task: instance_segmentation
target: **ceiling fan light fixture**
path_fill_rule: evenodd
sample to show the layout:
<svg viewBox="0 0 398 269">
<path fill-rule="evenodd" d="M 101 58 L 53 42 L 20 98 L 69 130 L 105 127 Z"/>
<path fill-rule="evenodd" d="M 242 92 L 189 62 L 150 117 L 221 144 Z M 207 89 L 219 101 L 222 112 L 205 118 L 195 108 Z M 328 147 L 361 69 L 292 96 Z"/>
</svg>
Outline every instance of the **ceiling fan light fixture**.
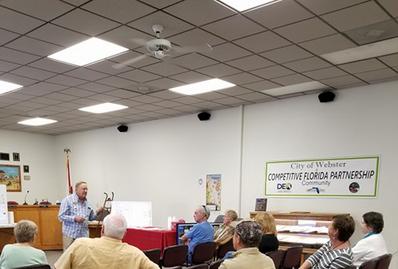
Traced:
<svg viewBox="0 0 398 269">
<path fill-rule="evenodd" d="M 212 79 L 194 83 L 189 84 L 172 88 L 168 89 L 171 91 L 182 94 L 187 95 L 193 95 L 205 93 L 223 89 L 232 87 L 237 86 L 234 84 L 220 79 L 214 78 L 216 79 Z"/>
<path fill-rule="evenodd" d="M 93 37 L 69 47 L 65 49 L 48 56 L 48 58 L 69 64 L 80 66 L 84 66 L 104 59 L 118 55 L 124 52 L 128 51 L 128 49 L 119 45 L 97 38 Z"/>
<path fill-rule="evenodd" d="M 273 4 L 282 0 L 252 0 L 248 1 L 236 0 L 214 0 L 217 2 L 222 5 L 226 6 L 235 10 L 239 12 L 247 11 L 263 7 L 264 6 Z"/>
<path fill-rule="evenodd" d="M 170 50 L 172 46 L 170 41 L 169 40 L 157 38 L 158 39 L 153 39 L 148 41 L 146 45 L 146 47 L 147 51 L 151 53 L 154 56 L 159 59 L 164 57 Z"/>
</svg>

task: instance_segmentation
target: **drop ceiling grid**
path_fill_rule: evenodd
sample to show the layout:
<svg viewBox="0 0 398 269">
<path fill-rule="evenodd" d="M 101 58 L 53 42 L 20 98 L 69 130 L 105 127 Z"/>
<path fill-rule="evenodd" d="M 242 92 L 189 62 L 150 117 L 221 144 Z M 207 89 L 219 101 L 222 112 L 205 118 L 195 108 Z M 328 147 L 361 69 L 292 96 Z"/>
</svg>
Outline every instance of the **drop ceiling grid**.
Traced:
<svg viewBox="0 0 398 269">
<path fill-rule="evenodd" d="M 378 10 L 380 16 L 394 17 L 394 6 L 385 1 L 355 1 L 343 6 L 334 3 L 321 12 L 316 7 L 319 0 L 286 0 L 262 10 L 239 14 L 224 10 L 211 0 L 206 0 L 196 3 L 192 0 L 177 0 L 162 1 L 162 5 L 151 0 L 131 1 L 121 0 L 121 5 L 131 5 L 144 12 L 130 13 L 114 8 L 108 9 L 105 0 L 82 1 L 67 0 L 52 3 L 55 13 L 47 13 L 37 6 L 20 6 L 17 0 L 12 5 L 10 1 L 0 1 L 0 34 L 0 78 L 14 80 L 24 85 L 24 89 L 0 97 L 0 110 L 11 111 L 0 115 L 0 128 L 52 134 L 58 134 L 109 126 L 122 120 L 128 123 L 162 118 L 191 113 L 204 109 L 220 109 L 239 105 L 280 99 L 262 94 L 260 89 L 316 79 L 336 89 L 355 84 L 369 84 L 397 78 L 397 57 L 384 56 L 370 60 L 374 67 L 354 69 L 325 62 L 318 53 L 310 48 L 309 44 L 339 34 L 354 44 L 359 45 L 340 29 L 345 29 L 343 19 L 336 25 L 331 18 L 359 9 L 367 10 L 371 7 Z M 129 47 L 131 55 L 139 55 L 145 51 L 126 40 L 131 33 L 147 40 L 151 35 L 150 25 L 158 19 L 166 26 L 165 36 L 176 45 L 185 45 L 191 40 L 198 42 L 197 36 L 212 43 L 219 54 L 198 53 L 178 56 L 169 61 L 175 71 L 171 74 L 157 69 L 160 63 L 152 58 L 135 66 L 115 70 L 111 66 L 129 56 L 121 56 L 85 67 L 77 67 L 54 62 L 45 57 L 52 52 L 92 36 L 98 36 Z M 207 78 L 223 71 L 219 77 L 236 82 L 236 87 L 213 93 L 188 98 L 168 92 L 166 85 L 179 85 L 202 78 Z M 322 21 L 330 30 L 303 41 L 292 40 L 281 31 L 315 19 Z M 97 103 L 101 101 L 112 101 L 130 104 L 133 110 L 101 116 L 86 114 L 75 109 L 83 106 Z M 58 123 L 42 128 L 26 128 L 15 123 L 28 116 L 41 116 L 58 117 Z M 194 6 L 201 10 L 207 10 L 210 15 L 205 18 L 191 15 Z M 279 20 L 266 20 L 260 16 L 271 12 Z M 294 16 L 282 16 L 286 11 L 285 6 L 295 10 Z M 283 53 L 291 49 L 292 59 L 282 60 Z M 15 24 L 15 17 L 28 23 L 22 27 Z M 267 45 L 276 44 L 267 48 L 257 44 L 261 40 Z M 77 28 L 77 22 L 87 24 Z M 93 18 L 91 23 L 87 23 L 87 17 Z"/>
</svg>

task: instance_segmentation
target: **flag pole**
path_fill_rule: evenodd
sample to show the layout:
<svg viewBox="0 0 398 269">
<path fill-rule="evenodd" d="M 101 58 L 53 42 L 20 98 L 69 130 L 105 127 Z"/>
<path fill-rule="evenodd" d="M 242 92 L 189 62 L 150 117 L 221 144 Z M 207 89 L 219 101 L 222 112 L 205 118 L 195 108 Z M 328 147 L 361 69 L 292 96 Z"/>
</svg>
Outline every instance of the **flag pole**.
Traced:
<svg viewBox="0 0 398 269">
<path fill-rule="evenodd" d="M 73 192 L 73 188 L 71 182 L 70 165 L 69 154 L 70 156 L 71 150 L 69 149 L 64 149 L 64 151 L 66 155 L 66 162 L 67 174 L 67 178 L 68 190 L 69 194 L 72 194 Z"/>
</svg>

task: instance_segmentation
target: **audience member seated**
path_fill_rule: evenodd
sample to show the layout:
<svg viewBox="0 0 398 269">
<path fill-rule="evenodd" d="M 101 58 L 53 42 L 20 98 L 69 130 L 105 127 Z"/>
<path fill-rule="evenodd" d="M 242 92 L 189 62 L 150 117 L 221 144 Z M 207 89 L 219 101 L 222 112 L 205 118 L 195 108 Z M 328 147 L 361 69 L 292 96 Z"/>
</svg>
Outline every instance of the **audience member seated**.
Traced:
<svg viewBox="0 0 398 269">
<path fill-rule="evenodd" d="M 221 228 L 217 229 L 214 235 L 214 240 L 218 246 L 226 243 L 230 240 L 231 240 L 234 234 L 234 230 L 236 225 L 236 221 L 238 217 L 237 213 L 233 210 L 227 210 L 224 215 L 223 224 L 219 227 Z"/>
<path fill-rule="evenodd" d="M 359 266 L 363 263 L 370 260 L 382 255 L 387 254 L 387 250 L 385 242 L 383 237 L 381 234 L 384 226 L 383 215 L 377 212 L 369 212 L 362 215 L 361 227 L 362 233 L 365 234 L 364 238 L 359 241 L 352 249 L 353 255 L 353 266 Z"/>
<path fill-rule="evenodd" d="M 114 213 L 109 215 L 104 218 L 100 238 L 79 238 L 74 241 L 54 264 L 54 267 L 58 269 L 80 268 L 89 269 L 157 269 L 160 267 L 151 261 L 142 251 L 135 247 L 121 241 L 125 234 L 127 229 L 127 223 L 125 219 L 122 215 Z"/>
<path fill-rule="evenodd" d="M 301 265 L 299 269 L 306 269 L 310 268 L 315 269 L 340 269 L 347 268 L 352 265 L 352 251 L 350 246 L 349 239 L 353 233 L 355 229 L 355 223 L 352 217 L 348 215 L 338 215 L 333 218 L 332 222 L 329 226 L 328 233 L 330 240 L 326 243 L 317 251 L 312 255 Z"/>
<path fill-rule="evenodd" d="M 261 269 L 275 269 L 272 259 L 267 256 L 259 251 L 258 246 L 261 240 L 262 235 L 262 231 L 261 227 L 257 222 L 253 221 L 243 221 L 236 225 L 235 232 L 233 238 L 233 243 L 234 247 L 237 251 L 233 253 L 231 258 L 227 259 L 220 265 L 219 269 L 254 269 L 252 268 Z"/>
<path fill-rule="evenodd" d="M 264 253 L 264 254 L 268 252 L 278 250 L 279 244 L 279 242 L 277 238 L 277 232 L 274 218 L 271 213 L 265 212 L 260 212 L 255 216 L 254 220 L 259 223 L 262 228 L 263 234 L 259 247 L 260 252 Z"/>
<path fill-rule="evenodd" d="M 205 206 L 199 206 L 195 211 L 193 216 L 196 223 L 188 232 L 184 234 L 181 238 L 183 242 L 188 244 L 188 263 L 191 263 L 191 257 L 195 246 L 199 244 L 213 241 L 214 234 L 214 230 L 212 226 L 207 221 L 210 215 L 210 213 Z"/>
<path fill-rule="evenodd" d="M 29 220 L 21 220 L 14 226 L 14 232 L 17 243 L 13 244 L 9 244 L 5 245 L 1 253 L 0 260 L 0 268 L 2 269 L 15 268 L 35 265 L 48 264 L 45 253 L 41 250 L 32 247 L 34 239 L 37 234 L 37 225 L 33 222 Z"/>
</svg>

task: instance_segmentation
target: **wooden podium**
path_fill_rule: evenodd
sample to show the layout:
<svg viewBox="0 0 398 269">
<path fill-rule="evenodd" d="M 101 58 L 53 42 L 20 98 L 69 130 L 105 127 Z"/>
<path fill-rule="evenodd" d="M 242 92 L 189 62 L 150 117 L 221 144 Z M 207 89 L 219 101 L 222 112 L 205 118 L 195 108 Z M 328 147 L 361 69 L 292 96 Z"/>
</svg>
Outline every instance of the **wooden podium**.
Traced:
<svg viewBox="0 0 398 269">
<path fill-rule="evenodd" d="M 15 238 L 14 234 L 13 229 L 12 227 L 6 227 L 9 225 L 2 225 L 2 227 L 0 227 L 0 253 L 6 244 L 10 244 L 15 243 Z"/>
<path fill-rule="evenodd" d="M 20 220 L 25 219 L 30 220 L 36 223 L 38 227 L 38 234 L 34 243 L 34 247 L 44 250 L 59 250 L 63 248 L 62 239 L 62 225 L 58 218 L 59 206 L 55 205 L 44 206 L 32 205 L 20 205 L 13 207 L 9 207 L 8 210 L 14 212 L 14 221 L 17 222 Z"/>
</svg>

